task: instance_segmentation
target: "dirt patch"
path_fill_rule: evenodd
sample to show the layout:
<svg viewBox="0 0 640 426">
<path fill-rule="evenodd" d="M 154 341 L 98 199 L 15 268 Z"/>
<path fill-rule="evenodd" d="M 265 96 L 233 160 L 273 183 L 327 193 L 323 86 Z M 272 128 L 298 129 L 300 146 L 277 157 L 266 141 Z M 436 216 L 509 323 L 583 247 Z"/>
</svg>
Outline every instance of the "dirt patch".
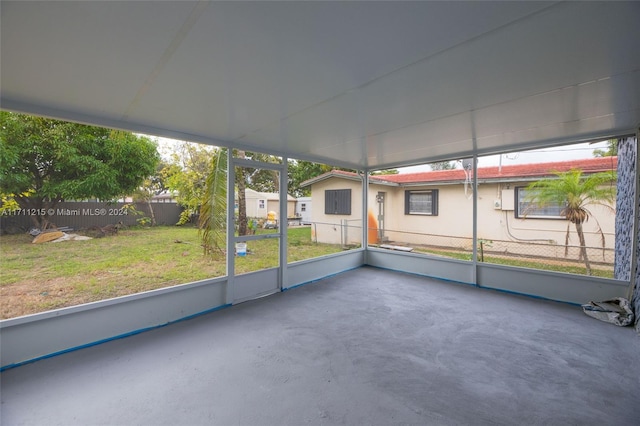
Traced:
<svg viewBox="0 0 640 426">
<path fill-rule="evenodd" d="M 66 278 L 54 278 L 42 282 L 24 281 L 0 287 L 0 299 L 2 302 L 0 306 L 0 315 L 2 319 L 12 318 L 19 316 L 26 315 L 71 305 L 81 303 L 82 298 L 76 295 L 74 298 L 74 286 L 70 284 Z"/>
</svg>

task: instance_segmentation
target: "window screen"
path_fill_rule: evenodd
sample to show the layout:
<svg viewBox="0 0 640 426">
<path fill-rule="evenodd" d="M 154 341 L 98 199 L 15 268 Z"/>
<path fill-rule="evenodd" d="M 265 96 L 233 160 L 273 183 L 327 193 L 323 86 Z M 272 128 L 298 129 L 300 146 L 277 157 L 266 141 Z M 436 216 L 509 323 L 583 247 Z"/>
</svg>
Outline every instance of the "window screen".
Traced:
<svg viewBox="0 0 640 426">
<path fill-rule="evenodd" d="M 538 205 L 530 201 L 535 198 L 533 197 L 531 191 L 523 187 L 517 187 L 515 192 L 516 200 L 516 207 L 515 216 L 518 218 L 537 218 L 560 219 L 564 219 L 562 212 L 565 206 L 554 203 L 550 203 L 543 205 Z"/>
<path fill-rule="evenodd" d="M 429 215 L 438 216 L 438 190 L 420 190 L 418 191 L 405 191 L 405 214 Z"/>
</svg>

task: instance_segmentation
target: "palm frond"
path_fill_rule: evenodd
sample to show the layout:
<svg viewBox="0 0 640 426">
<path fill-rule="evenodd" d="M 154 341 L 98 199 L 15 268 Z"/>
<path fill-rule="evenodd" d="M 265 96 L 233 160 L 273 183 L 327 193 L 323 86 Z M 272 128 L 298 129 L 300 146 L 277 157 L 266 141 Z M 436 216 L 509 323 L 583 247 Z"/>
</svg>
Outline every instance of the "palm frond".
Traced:
<svg viewBox="0 0 640 426">
<path fill-rule="evenodd" d="M 542 179 L 532 183 L 527 187 L 529 194 L 526 201 L 532 205 L 543 207 L 554 205 L 564 206 L 561 213 L 568 221 L 565 239 L 565 258 L 568 254 L 569 232 L 569 224 L 574 223 L 580 242 L 580 260 L 584 260 L 588 276 L 590 272 L 590 265 L 584 239 L 582 224 L 592 217 L 598 222 L 587 206 L 592 205 L 604 206 L 613 211 L 616 195 L 616 184 L 617 174 L 613 171 L 583 175 L 582 170 L 574 169 L 567 172 L 554 172 L 555 177 Z M 599 223 L 597 225 L 604 256 L 605 238 Z"/>
<path fill-rule="evenodd" d="M 210 171 L 206 179 L 206 185 L 205 196 L 201 204 L 199 220 L 199 231 L 206 254 L 221 255 L 225 253 L 225 247 L 227 227 L 227 149 L 220 149 L 212 159 Z"/>
</svg>

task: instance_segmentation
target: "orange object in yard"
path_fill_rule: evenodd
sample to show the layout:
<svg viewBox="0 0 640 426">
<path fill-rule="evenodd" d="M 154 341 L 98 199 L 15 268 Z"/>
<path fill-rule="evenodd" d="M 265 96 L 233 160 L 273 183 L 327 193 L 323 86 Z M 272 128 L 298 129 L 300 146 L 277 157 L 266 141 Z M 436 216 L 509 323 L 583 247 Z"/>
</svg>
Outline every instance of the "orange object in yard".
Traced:
<svg viewBox="0 0 640 426">
<path fill-rule="evenodd" d="M 61 237 L 65 234 L 64 233 L 60 231 L 50 231 L 52 232 L 48 232 L 42 233 L 38 235 L 33 239 L 32 243 L 35 244 L 43 243 L 47 242 L 52 241 Z"/>
<path fill-rule="evenodd" d="M 378 244 L 378 223 L 376 218 L 373 212 L 370 209 L 368 212 L 368 244 Z"/>
</svg>

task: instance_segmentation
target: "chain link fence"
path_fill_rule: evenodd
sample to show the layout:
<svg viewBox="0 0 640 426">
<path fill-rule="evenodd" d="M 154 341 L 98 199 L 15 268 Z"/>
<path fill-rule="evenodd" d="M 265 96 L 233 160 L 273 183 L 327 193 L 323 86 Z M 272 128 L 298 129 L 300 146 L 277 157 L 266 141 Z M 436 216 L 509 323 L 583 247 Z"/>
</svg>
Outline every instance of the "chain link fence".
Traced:
<svg viewBox="0 0 640 426">
<path fill-rule="evenodd" d="M 606 277 L 613 278 L 613 273 L 615 258 L 615 252 L 614 248 L 586 247 L 584 251 L 581 246 L 539 242 L 529 242 L 489 239 L 478 239 L 477 246 L 477 258 L 479 262 L 527 267 L 537 269 Z M 385 237 L 370 246 L 434 255 L 465 260 L 472 260 L 473 254 L 473 239 L 469 237 L 462 237 L 390 230 L 384 230 Z"/>
<path fill-rule="evenodd" d="M 357 248 L 362 246 L 362 220 L 359 219 L 347 220 L 342 219 L 335 222 L 311 222 L 311 240 L 316 243 L 337 244 L 341 245 L 345 249 Z"/>
</svg>

